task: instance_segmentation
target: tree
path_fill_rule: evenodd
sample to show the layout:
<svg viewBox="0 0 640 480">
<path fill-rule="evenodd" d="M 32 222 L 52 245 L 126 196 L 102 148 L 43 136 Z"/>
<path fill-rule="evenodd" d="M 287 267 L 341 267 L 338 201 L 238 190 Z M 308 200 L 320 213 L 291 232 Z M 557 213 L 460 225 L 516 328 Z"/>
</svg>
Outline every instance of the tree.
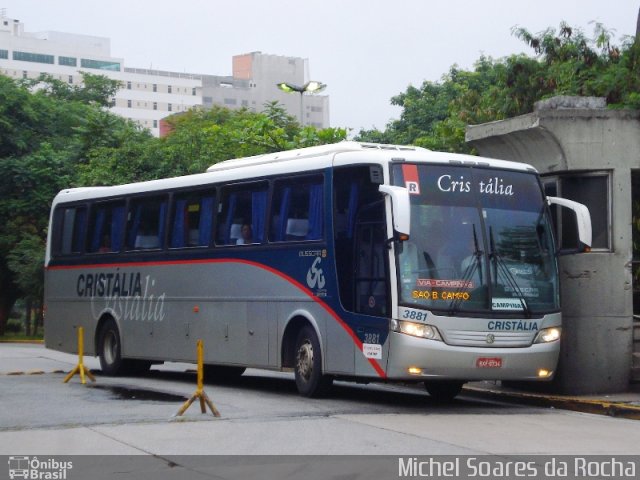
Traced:
<svg viewBox="0 0 640 480">
<path fill-rule="evenodd" d="M 337 128 L 317 129 L 310 126 L 302 127 L 276 102 L 265 105 L 265 112 L 255 113 L 246 109 L 232 110 L 217 105 L 207 110 L 195 109 L 167 118 L 171 133 L 163 138 L 143 138 L 146 133 L 127 129 L 127 135 L 121 136 L 119 141 L 111 145 L 95 145 L 90 149 L 91 153 L 86 164 L 80 166 L 80 182 L 85 185 L 106 185 L 124 183 L 204 172 L 211 165 L 224 160 L 341 141 L 346 138 L 346 130 Z"/>
<path fill-rule="evenodd" d="M 86 72 L 79 72 L 82 78 L 82 82 L 78 84 L 70 84 L 57 79 L 51 75 L 43 73 L 36 79 L 24 79 L 19 81 L 19 85 L 23 86 L 32 91 L 39 90 L 46 93 L 48 97 L 74 102 L 79 102 L 85 104 L 91 104 L 104 107 L 108 107 L 112 106 L 114 97 L 117 92 L 122 86 L 121 82 L 101 75 L 96 75 Z"/>
<path fill-rule="evenodd" d="M 14 303 L 20 294 L 20 288 L 16 277 L 20 273 L 10 266 L 9 256 L 16 244 L 20 242 L 20 233 L 26 221 L 28 225 L 28 219 L 20 209 L 16 212 L 15 207 L 26 207 L 25 199 L 21 197 L 24 177 L 19 168 L 20 159 L 31 154 L 35 149 L 44 127 L 38 123 L 44 107 L 43 102 L 36 98 L 26 89 L 20 87 L 8 78 L 0 76 L 0 126 L 4 134 L 0 137 L 0 335 L 4 332 L 6 321 Z"/>
<path fill-rule="evenodd" d="M 63 188 L 77 185 L 78 166 L 100 145 L 110 145 L 117 132 L 125 129 L 126 122 L 104 111 L 103 107 L 109 103 L 115 85 L 111 80 L 85 75 L 87 86 L 70 86 L 47 76 L 42 76 L 37 80 L 16 82 L 0 75 L 0 153 L 0 334 L 3 334 L 7 318 L 16 299 L 21 296 L 30 301 L 40 302 L 43 286 L 42 267 L 50 204 L 56 193 Z M 97 119 L 106 119 L 112 121 L 108 128 L 85 128 Z M 103 126 L 110 122 L 104 121 Z"/>
<path fill-rule="evenodd" d="M 472 152 L 464 140 L 466 125 L 498 120 L 531 112 L 536 101 L 557 95 L 604 96 L 610 108 L 640 108 L 640 42 L 633 42 L 631 38 L 625 38 L 620 46 L 612 45 L 612 33 L 601 24 L 595 22 L 593 38 L 588 38 L 579 30 L 561 22 L 558 30 L 550 28 L 535 35 L 523 28 L 517 27 L 511 32 L 531 47 L 536 56 L 514 55 L 498 60 L 482 56 L 469 72 L 453 66 L 440 82 L 424 82 L 420 88 L 409 86 L 407 91 L 391 99 L 391 103 L 402 107 L 401 119 L 390 122 L 384 132 L 362 131 L 356 138 L 360 140 L 381 139 L 387 143 L 412 144 L 440 150 L 459 152 Z"/>
</svg>

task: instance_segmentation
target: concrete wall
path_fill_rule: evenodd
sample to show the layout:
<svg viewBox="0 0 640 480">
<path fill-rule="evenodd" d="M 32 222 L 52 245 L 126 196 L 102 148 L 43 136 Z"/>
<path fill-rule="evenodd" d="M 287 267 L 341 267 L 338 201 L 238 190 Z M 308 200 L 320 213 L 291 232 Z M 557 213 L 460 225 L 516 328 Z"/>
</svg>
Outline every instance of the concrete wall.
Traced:
<svg viewBox="0 0 640 480">
<path fill-rule="evenodd" d="M 628 388 L 632 354 L 632 333 L 633 301 L 631 268 L 632 252 L 631 169 L 640 168 L 640 111 L 607 110 L 602 100 L 570 97 L 561 97 L 537 104 L 533 113 L 508 120 L 468 127 L 466 139 L 483 156 L 520 161 L 531 164 L 543 174 L 558 174 L 582 171 L 611 171 L 611 250 L 560 257 L 561 293 L 563 317 L 563 339 L 559 370 L 553 384 L 554 390 L 564 393 L 589 393 L 623 391 Z"/>
</svg>

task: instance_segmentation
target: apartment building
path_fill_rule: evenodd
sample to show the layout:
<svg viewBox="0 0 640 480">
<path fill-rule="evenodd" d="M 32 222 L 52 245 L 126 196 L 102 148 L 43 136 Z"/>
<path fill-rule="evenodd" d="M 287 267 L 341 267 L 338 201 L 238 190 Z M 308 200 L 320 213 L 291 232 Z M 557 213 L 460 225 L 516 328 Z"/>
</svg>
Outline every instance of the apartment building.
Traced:
<svg viewBox="0 0 640 480">
<path fill-rule="evenodd" d="M 131 119 L 158 136 L 160 132 L 160 121 L 165 117 L 197 107 L 209 108 L 213 105 L 221 105 L 230 108 L 246 108 L 257 112 L 263 110 L 265 103 L 276 101 L 282 104 L 289 113 L 306 124 L 322 128 L 329 127 L 329 97 L 325 95 L 289 95 L 277 89 L 276 83 L 286 82 L 302 85 L 308 80 L 308 59 L 264 54 L 257 52 L 232 57 L 232 76 L 220 76 L 125 67 L 125 59 L 111 56 L 110 38 L 50 31 L 26 33 L 23 22 L 8 17 L 0 10 L 0 74 L 13 78 L 38 78 L 43 72 L 71 84 L 81 84 L 81 71 L 103 75 L 120 82 L 121 88 L 115 95 L 112 111 L 116 114 Z"/>
</svg>

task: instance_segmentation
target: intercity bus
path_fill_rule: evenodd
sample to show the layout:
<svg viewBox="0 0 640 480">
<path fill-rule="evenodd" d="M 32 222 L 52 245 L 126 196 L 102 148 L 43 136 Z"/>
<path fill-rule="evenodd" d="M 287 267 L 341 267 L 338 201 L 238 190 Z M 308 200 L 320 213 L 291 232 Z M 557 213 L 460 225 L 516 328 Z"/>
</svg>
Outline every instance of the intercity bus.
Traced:
<svg viewBox="0 0 640 480">
<path fill-rule="evenodd" d="M 577 248 L 590 245 L 591 225 L 586 207 L 564 199 L 545 197 L 536 169 L 526 164 L 431 151 L 424 148 L 344 142 L 221 162 L 201 174 L 109 187 L 78 188 L 61 191 L 53 201 L 46 258 L 46 347 L 67 352 L 76 352 L 77 326 L 85 329 L 85 353 L 98 356 L 103 373 L 113 375 L 142 371 L 164 361 L 195 362 L 197 339 L 204 339 L 206 375 L 221 378 L 241 375 L 247 367 L 288 371 L 293 370 L 298 391 L 305 396 L 318 396 L 326 392 L 333 380 L 423 382 L 432 397 L 452 399 L 467 380 L 548 380 L 553 377 L 559 354 L 561 327 L 557 255 L 552 228 L 551 203 L 562 204 L 576 214 L 561 216 L 563 233 L 574 232 Z"/>
</svg>

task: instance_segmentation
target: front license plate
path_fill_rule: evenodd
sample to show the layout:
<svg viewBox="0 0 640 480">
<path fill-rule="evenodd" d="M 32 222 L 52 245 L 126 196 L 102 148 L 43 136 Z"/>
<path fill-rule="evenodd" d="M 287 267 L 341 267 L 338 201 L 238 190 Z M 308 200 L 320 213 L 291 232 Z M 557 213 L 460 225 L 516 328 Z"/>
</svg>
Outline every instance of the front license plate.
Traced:
<svg viewBox="0 0 640 480">
<path fill-rule="evenodd" d="M 502 358 L 498 357 L 482 357 L 477 359 L 476 364 L 476 368 L 502 368 Z"/>
</svg>

